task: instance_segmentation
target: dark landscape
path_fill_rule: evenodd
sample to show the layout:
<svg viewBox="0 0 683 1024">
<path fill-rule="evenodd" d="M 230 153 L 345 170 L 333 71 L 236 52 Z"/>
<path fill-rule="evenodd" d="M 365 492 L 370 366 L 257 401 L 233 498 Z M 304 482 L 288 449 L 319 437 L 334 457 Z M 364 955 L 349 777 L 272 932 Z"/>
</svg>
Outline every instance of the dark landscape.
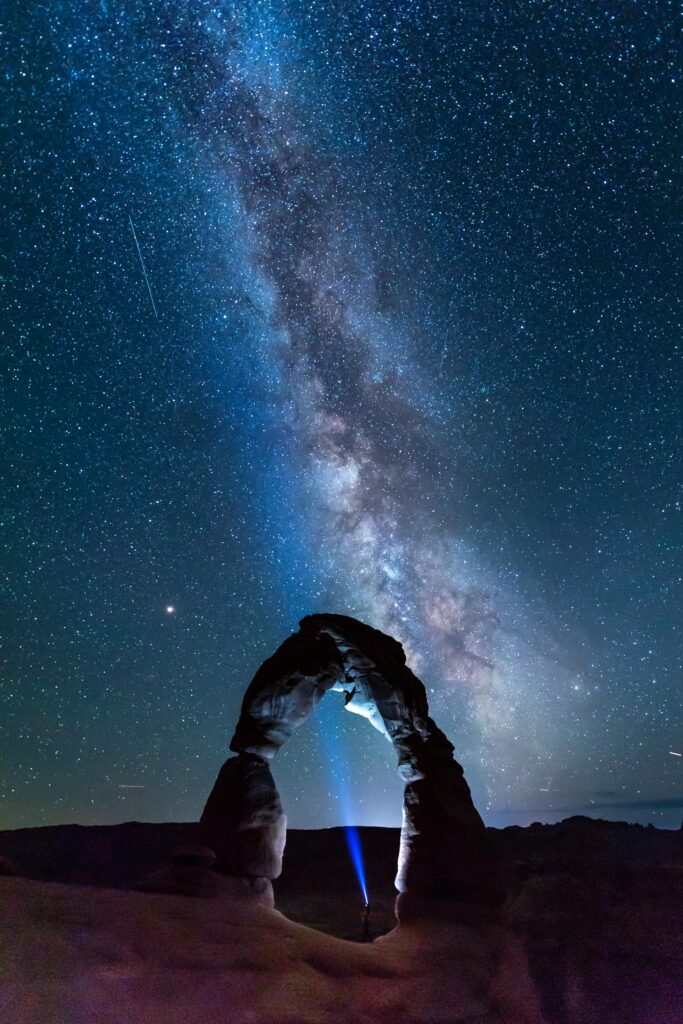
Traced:
<svg viewBox="0 0 683 1024">
<path fill-rule="evenodd" d="M 629 0 L 162 0 L 17 3 L 4 36 L 3 324 L 0 330 L 0 482 L 3 553 L 0 595 L 0 1024 L 683 1024 L 683 704 L 681 700 L 680 355 L 677 117 L 680 59 L 673 3 Z"/>
<path fill-rule="evenodd" d="M 445 903 L 441 918 L 433 912 L 426 928 L 419 922 L 400 926 L 387 941 L 400 940 L 401 931 L 425 944 L 429 935 L 439 942 L 441 956 L 449 962 L 448 976 L 470 979 L 461 949 L 463 928 L 473 949 L 493 931 L 503 931 L 523 956 L 535 999 L 518 1009 L 489 1006 L 489 1015 L 473 1017 L 455 1001 L 440 1005 L 440 976 L 432 957 L 420 954 L 423 972 L 432 972 L 430 1006 L 419 1011 L 397 1001 L 395 968 L 381 966 L 382 940 L 367 947 L 371 956 L 378 950 L 376 988 L 385 989 L 390 1009 L 375 1006 L 363 996 L 353 1010 L 335 1015 L 323 1001 L 308 1011 L 294 996 L 271 1012 L 259 1009 L 263 1021 L 351 1020 L 392 1021 L 534 1020 L 562 1024 L 676 1024 L 683 1019 L 683 833 L 575 816 L 558 824 L 486 830 L 503 866 L 506 897 L 501 913 L 479 918 L 471 908 Z M 111 826 L 62 826 L 0 832 L 0 854 L 15 868 L 17 877 L 2 878 L 3 949 L 12 949 L 12 919 L 21 905 L 37 899 L 33 912 L 55 922 L 65 883 L 91 907 L 105 898 L 108 907 L 127 907 L 131 893 L 102 893 L 102 889 L 130 890 L 169 860 L 174 851 L 196 841 L 196 823 L 128 823 Z M 362 902 L 341 829 L 289 830 L 282 875 L 275 883 L 275 908 L 292 921 L 343 940 L 360 940 Z M 365 856 L 371 902 L 371 932 L 373 939 L 393 929 L 394 878 L 399 837 L 398 829 L 362 828 L 360 834 Z M 182 935 L 185 947 L 196 950 L 207 906 L 212 921 L 222 901 L 139 893 L 137 901 L 152 901 L 162 921 L 168 912 L 168 930 L 177 929 L 178 903 L 192 906 L 195 916 Z M 18 991 L 28 974 L 13 970 L 14 991 L 0 1003 L 9 1022 L 68 1021 L 75 1019 L 57 1005 L 52 1016 L 37 1003 L 27 1013 Z M 346 942 L 336 947 L 337 969 L 319 964 L 319 971 L 337 986 L 359 970 Z M 157 1016 L 128 1017 L 124 1002 L 91 1018 L 105 1021 L 182 1019 Z M 241 949 L 239 923 L 217 955 L 229 963 Z M 248 1021 L 250 1002 L 226 1008 L 222 1021 Z M 280 968 L 275 956 L 267 974 L 261 974 L 260 985 L 275 984 Z M 82 954 L 97 935 L 80 926 L 77 942 Z M 253 929 L 245 911 L 243 942 L 248 946 Z M 166 964 L 171 990 L 177 983 L 172 963 Z M 420 987 L 412 976 L 409 989 L 416 1000 Z M 228 990 L 238 994 L 239 986 L 231 974 Z M 40 982 L 48 990 L 55 968 Z M 63 884 L 36 886 L 26 880 Z M 222 987 L 219 969 L 214 984 Z M 308 936 L 315 945 L 316 931 Z"/>
</svg>

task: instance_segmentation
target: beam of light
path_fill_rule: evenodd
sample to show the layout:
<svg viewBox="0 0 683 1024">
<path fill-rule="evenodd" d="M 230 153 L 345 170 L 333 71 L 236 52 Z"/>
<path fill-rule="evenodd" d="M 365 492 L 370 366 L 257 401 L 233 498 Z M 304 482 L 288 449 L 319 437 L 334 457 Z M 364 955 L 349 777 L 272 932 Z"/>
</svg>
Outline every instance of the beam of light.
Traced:
<svg viewBox="0 0 683 1024">
<path fill-rule="evenodd" d="M 158 320 L 158 311 L 153 296 L 150 284 L 146 270 L 141 250 L 131 215 L 129 213 L 129 220 L 138 254 L 147 288 L 155 316 Z"/>
<path fill-rule="evenodd" d="M 365 905 L 369 905 L 369 900 L 363 859 L 359 833 L 356 827 L 348 824 L 344 829 L 346 841 L 358 879 L 363 896 Z"/>
<path fill-rule="evenodd" d="M 322 703 L 317 716 L 317 735 L 320 745 L 321 756 L 327 771 L 332 793 L 344 830 L 345 839 L 363 897 L 365 905 L 369 904 L 367 884 L 359 833 L 354 821 L 355 815 L 349 782 L 349 759 L 342 734 L 333 731 L 333 715 L 338 709 L 334 707 L 334 699 L 330 697 Z"/>
</svg>

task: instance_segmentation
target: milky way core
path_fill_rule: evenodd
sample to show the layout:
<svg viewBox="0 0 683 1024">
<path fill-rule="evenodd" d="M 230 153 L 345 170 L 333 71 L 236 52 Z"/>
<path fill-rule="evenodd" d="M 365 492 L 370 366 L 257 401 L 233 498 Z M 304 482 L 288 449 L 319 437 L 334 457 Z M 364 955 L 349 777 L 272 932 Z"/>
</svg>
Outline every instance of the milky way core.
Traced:
<svg viewBox="0 0 683 1024">
<path fill-rule="evenodd" d="M 675 56 L 671 5 L 452 4 L 438 0 L 162 2 L 143 9 L 103 0 L 97 5 L 59 3 L 17 15 L 10 56 L 12 167 L 7 243 L 13 261 L 3 350 L 10 407 L 2 422 L 8 546 L 8 659 L 0 733 L 10 765 L 0 784 L 7 825 L 130 817 L 193 818 L 220 763 L 247 679 L 304 615 L 320 610 L 353 615 L 398 638 L 427 690 L 434 717 L 453 739 L 482 813 L 495 825 L 580 812 L 672 825 L 681 817 L 681 719 L 676 687 L 681 635 L 673 598 L 680 562 L 676 485 L 680 424 L 676 403 L 672 131 Z M 278 778 L 292 825 L 334 824 L 340 815 L 326 766 L 344 775 L 357 823 L 398 824 L 401 788 L 381 739 L 340 711 L 332 694 L 311 725 L 282 752 Z"/>
</svg>

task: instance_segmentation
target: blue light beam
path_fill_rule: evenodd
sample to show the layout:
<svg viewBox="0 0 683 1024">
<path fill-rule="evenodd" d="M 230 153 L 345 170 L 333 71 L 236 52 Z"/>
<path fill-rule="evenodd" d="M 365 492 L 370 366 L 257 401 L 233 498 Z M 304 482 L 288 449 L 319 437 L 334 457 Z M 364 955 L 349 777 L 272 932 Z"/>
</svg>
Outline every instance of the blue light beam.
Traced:
<svg viewBox="0 0 683 1024">
<path fill-rule="evenodd" d="M 349 760 L 344 739 L 343 730 L 339 730 L 339 719 L 333 716 L 338 713 L 333 700 L 323 701 L 316 710 L 316 736 L 323 763 L 326 767 L 334 799 L 343 823 L 345 839 L 364 899 L 365 905 L 369 905 L 368 891 L 359 833 L 356 826 L 352 824 L 354 817 L 349 779 Z"/>
<path fill-rule="evenodd" d="M 362 852 L 358 830 L 355 826 L 349 825 L 345 827 L 345 836 L 347 844 L 364 899 L 365 905 L 369 905 L 369 900 Z"/>
</svg>

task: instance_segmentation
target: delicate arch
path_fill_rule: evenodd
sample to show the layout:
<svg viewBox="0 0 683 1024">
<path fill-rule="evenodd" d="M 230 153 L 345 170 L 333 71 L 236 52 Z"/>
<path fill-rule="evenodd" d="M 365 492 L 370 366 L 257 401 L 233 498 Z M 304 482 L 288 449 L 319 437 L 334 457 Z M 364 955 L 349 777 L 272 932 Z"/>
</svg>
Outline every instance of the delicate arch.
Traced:
<svg viewBox="0 0 683 1024">
<path fill-rule="evenodd" d="M 299 631 L 288 638 L 260 668 L 245 693 L 239 721 L 229 748 L 238 755 L 224 763 L 200 820 L 204 838 L 217 852 L 217 867 L 226 873 L 251 878 L 276 878 L 280 873 L 286 837 L 286 820 L 268 763 L 330 688 L 345 692 L 346 709 L 363 715 L 394 744 L 398 757 L 398 770 L 405 782 L 401 839 L 396 885 L 398 893 L 487 903 L 498 899 L 497 872 L 487 843 L 484 825 L 475 807 L 461 767 L 453 758 L 453 746 L 429 716 L 425 687 L 407 666 L 402 646 L 394 639 L 347 615 L 317 614 L 302 619 Z"/>
</svg>

